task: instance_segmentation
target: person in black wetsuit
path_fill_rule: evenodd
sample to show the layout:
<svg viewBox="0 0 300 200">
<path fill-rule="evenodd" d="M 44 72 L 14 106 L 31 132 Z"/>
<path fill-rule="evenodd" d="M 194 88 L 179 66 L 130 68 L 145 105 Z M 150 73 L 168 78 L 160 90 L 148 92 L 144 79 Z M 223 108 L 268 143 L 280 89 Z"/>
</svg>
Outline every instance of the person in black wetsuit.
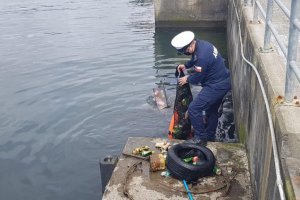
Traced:
<svg viewBox="0 0 300 200">
<path fill-rule="evenodd" d="M 187 69 L 194 68 L 194 73 L 190 75 L 187 75 L 179 79 L 179 85 L 188 84 L 201 84 L 202 88 L 198 95 L 193 100 L 190 104 L 188 110 L 188 115 L 195 132 L 194 133 L 194 138 L 188 141 L 202 145 L 206 145 L 207 141 L 214 141 L 215 137 L 215 133 L 218 121 L 218 110 L 223 98 L 228 91 L 231 90 L 230 74 L 225 65 L 224 60 L 214 45 L 206 41 L 195 39 L 194 33 L 190 31 L 184 31 L 175 36 L 170 43 L 177 51 L 186 55 L 191 55 L 191 59 L 184 64 L 178 65 L 177 69 L 178 71 Z"/>
</svg>

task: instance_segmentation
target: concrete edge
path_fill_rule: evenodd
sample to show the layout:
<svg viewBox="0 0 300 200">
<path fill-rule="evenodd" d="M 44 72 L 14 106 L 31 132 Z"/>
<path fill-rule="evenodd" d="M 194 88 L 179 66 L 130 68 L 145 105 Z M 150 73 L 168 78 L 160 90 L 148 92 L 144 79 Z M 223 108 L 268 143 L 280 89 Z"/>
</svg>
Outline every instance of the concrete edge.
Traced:
<svg viewBox="0 0 300 200">
<path fill-rule="evenodd" d="M 300 199 L 300 162 L 299 158 L 300 146 L 300 119 L 300 108 L 292 105 L 291 106 L 284 104 L 282 99 L 278 98 L 279 96 L 284 97 L 285 69 L 284 58 L 281 57 L 273 44 L 273 51 L 269 53 L 263 52 L 258 49 L 254 50 L 257 56 L 254 60 L 262 66 L 258 70 L 261 76 L 265 86 L 267 86 L 266 91 L 273 117 L 274 127 L 277 126 L 279 131 L 275 132 L 276 136 L 279 153 L 281 160 L 283 176 L 286 193 L 288 199 Z M 264 24 L 264 23 L 255 24 L 251 23 L 252 19 L 253 7 L 245 7 L 243 18 L 247 25 L 247 31 L 254 46 L 263 47 Z"/>
<path fill-rule="evenodd" d="M 213 29 L 214 28 L 218 28 L 223 27 L 221 28 L 226 28 L 226 20 L 221 20 L 223 21 L 217 20 L 219 21 L 204 20 L 200 20 L 202 21 L 188 21 L 190 22 L 184 21 L 156 21 L 155 23 L 155 27 L 158 28 L 173 27 L 171 28 L 177 27 L 181 27 L 179 28 L 186 27 L 203 28 L 209 28 Z"/>
</svg>

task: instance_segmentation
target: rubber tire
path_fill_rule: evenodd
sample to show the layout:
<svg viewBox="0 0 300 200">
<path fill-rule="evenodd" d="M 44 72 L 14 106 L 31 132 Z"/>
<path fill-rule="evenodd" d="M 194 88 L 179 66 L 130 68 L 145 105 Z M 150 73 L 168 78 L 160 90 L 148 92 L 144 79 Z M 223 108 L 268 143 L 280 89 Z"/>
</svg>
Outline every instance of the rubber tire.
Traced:
<svg viewBox="0 0 300 200">
<path fill-rule="evenodd" d="M 211 151 L 211 150 L 206 147 L 190 143 L 181 143 L 183 144 L 178 144 L 171 147 L 168 151 L 166 160 L 166 164 L 167 168 L 171 175 L 171 176 L 180 180 L 193 181 L 195 181 L 202 177 L 204 177 L 212 173 L 215 165 L 215 159 L 214 155 Z M 199 165 L 194 165 L 187 163 L 186 163 L 179 157 L 180 153 L 180 152 L 188 150 L 189 149 L 193 149 L 197 151 L 201 154 L 203 154 L 204 160 L 202 159 Z"/>
</svg>

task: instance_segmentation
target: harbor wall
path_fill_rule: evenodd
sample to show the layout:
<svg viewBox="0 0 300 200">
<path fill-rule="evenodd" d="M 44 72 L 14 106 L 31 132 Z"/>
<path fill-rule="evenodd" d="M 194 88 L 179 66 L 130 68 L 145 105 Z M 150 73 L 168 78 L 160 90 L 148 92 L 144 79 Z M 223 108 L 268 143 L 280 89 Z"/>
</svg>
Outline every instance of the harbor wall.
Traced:
<svg viewBox="0 0 300 200">
<path fill-rule="evenodd" d="M 215 27 L 226 26 L 227 10 L 228 0 L 154 0 L 155 12 L 155 23 L 156 27 L 172 27 L 177 26 L 181 27 L 186 26 L 201 27 L 205 28 L 210 27 Z"/>
<path fill-rule="evenodd" d="M 260 75 L 267 97 L 274 127 L 276 145 L 278 150 L 280 170 L 287 199 L 299 199 L 299 182 L 300 134 L 300 107 L 293 103 L 286 104 L 284 101 L 285 66 L 284 59 L 273 45 L 271 50 L 266 51 L 263 49 L 265 24 L 260 22 L 253 23 L 253 7 L 244 5 L 242 1 L 235 0 L 235 4 L 230 0 L 228 6 L 227 37 L 229 63 L 230 63 L 235 121 L 240 140 L 246 146 L 249 163 L 253 193 L 256 195 L 255 199 L 280 199 L 277 183 L 270 126 L 268 119 L 267 111 L 259 81 L 254 71 L 249 64 L 244 61 L 242 57 L 242 50 L 244 53 L 244 57 L 254 64 L 255 67 Z M 239 23 L 240 25 L 242 40 L 242 48 L 239 40 Z M 236 6 L 240 22 L 237 17 L 234 5 Z"/>
</svg>

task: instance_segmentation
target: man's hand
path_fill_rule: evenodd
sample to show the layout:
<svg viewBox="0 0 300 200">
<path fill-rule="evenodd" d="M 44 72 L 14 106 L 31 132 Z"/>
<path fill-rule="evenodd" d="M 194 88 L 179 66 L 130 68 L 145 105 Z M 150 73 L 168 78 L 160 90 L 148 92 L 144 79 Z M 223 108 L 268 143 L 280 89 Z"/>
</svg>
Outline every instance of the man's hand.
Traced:
<svg viewBox="0 0 300 200">
<path fill-rule="evenodd" d="M 185 65 L 181 64 L 179 66 L 178 64 L 177 70 L 180 74 L 182 70 L 183 72 L 186 68 L 185 67 Z"/>
<path fill-rule="evenodd" d="M 187 75 L 181 78 L 179 78 L 179 84 L 182 85 L 186 84 L 187 82 L 187 80 L 189 76 Z"/>
</svg>

